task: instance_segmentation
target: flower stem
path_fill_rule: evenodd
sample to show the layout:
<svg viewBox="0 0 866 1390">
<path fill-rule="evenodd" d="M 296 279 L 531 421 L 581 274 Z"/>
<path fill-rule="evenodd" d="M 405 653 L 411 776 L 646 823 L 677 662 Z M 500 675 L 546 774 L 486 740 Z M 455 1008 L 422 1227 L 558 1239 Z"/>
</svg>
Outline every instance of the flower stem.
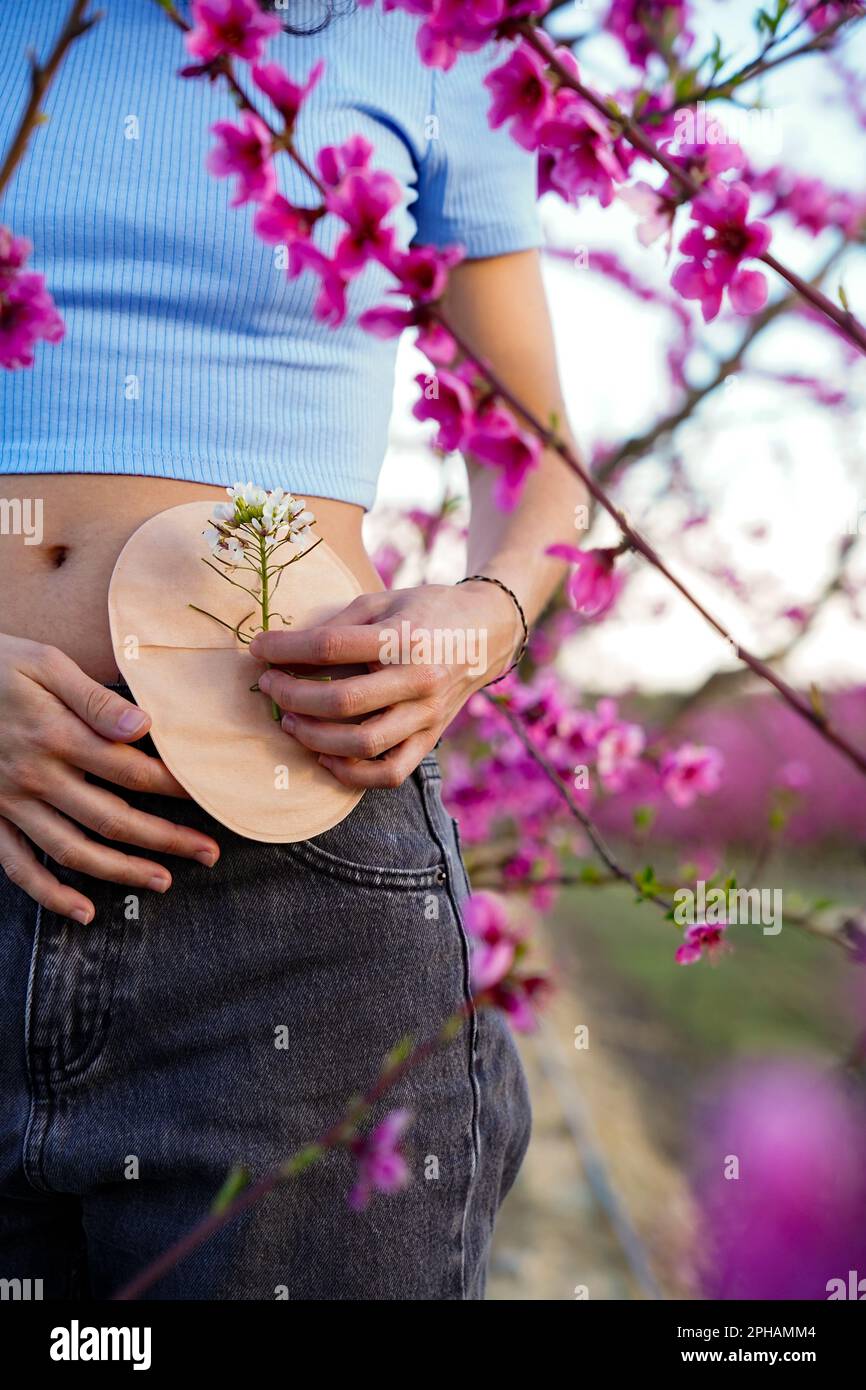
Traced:
<svg viewBox="0 0 866 1390">
<path fill-rule="evenodd" d="M 262 619 L 262 631 L 268 631 L 270 622 L 269 605 L 269 589 L 268 558 L 265 539 L 263 535 L 259 537 L 260 559 L 260 571 L 262 586 L 260 603 Z M 281 709 L 272 698 L 271 703 L 271 717 L 276 721 L 281 720 Z M 270 669 L 270 662 L 267 667 Z"/>
</svg>

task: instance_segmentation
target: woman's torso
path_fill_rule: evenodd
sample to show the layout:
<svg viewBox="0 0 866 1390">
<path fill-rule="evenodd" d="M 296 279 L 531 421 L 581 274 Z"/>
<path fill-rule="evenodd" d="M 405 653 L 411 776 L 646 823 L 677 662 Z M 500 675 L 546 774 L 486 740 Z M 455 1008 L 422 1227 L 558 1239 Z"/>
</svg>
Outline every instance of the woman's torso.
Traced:
<svg viewBox="0 0 866 1390">
<path fill-rule="evenodd" d="M 114 564 L 127 539 L 145 520 L 166 508 L 201 499 L 225 500 L 224 489 L 170 479 L 62 474 L 54 475 L 7 475 L 0 480 L 0 632 L 58 646 L 94 679 L 106 682 L 118 678 L 108 627 L 107 590 Z M 318 520 L 318 531 L 353 572 L 366 592 L 383 586 L 364 549 L 361 532 L 362 508 L 328 499 L 307 499 Z"/>
</svg>

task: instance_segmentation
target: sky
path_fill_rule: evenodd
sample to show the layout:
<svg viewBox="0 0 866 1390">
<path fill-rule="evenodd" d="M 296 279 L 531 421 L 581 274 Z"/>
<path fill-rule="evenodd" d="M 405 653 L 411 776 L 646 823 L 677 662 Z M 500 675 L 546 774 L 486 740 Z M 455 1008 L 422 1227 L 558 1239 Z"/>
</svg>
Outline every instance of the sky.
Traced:
<svg viewBox="0 0 866 1390">
<path fill-rule="evenodd" d="M 855 409 L 818 407 L 804 392 L 749 374 L 715 393 L 677 435 L 678 458 L 712 522 L 682 535 L 683 502 L 665 495 L 664 451 L 631 470 L 616 498 L 704 602 L 746 643 L 763 655 L 783 644 L 794 630 L 790 620 L 776 616 L 793 604 L 808 604 L 832 575 L 843 535 L 859 526 L 863 537 L 849 559 L 849 573 L 866 584 L 866 359 L 848 364 L 829 333 L 791 318 L 766 332 L 750 359 L 762 371 L 816 375 L 836 386 L 846 378 L 854 391 Z M 673 328 L 666 310 L 644 304 L 571 260 L 579 247 L 613 250 L 639 275 L 663 287 L 671 272 L 662 247 L 642 248 L 635 239 L 635 216 L 621 203 L 604 210 L 587 200 L 575 209 L 549 197 L 542 206 L 547 241 L 567 256 L 545 259 L 545 273 L 562 383 L 573 433 L 584 450 L 642 431 L 674 403 L 663 359 Z M 587 692 L 684 690 L 699 684 L 715 670 L 737 665 L 723 643 L 661 578 L 635 563 L 635 576 L 613 617 L 585 628 L 562 656 L 569 672 Z M 839 187 L 866 192 L 866 133 L 852 118 L 823 57 L 799 59 L 762 80 L 763 113 L 751 117 L 727 108 L 757 166 L 780 162 Z M 412 420 L 413 376 L 425 363 L 408 340 L 401 345 L 389 450 L 376 505 L 437 504 L 444 484 L 463 491 L 466 473 L 459 458 L 443 464 L 426 448 L 430 430 Z M 784 667 L 790 679 L 832 687 L 866 680 L 866 642 L 858 619 L 844 599 L 833 599 Z M 750 20 L 757 6 L 740 0 L 700 0 L 693 6 L 699 42 L 718 32 L 737 63 L 748 59 L 759 45 Z M 630 76 L 615 42 L 603 34 L 580 45 L 581 68 L 588 81 L 611 90 Z M 832 236 L 815 240 L 777 220 L 772 251 L 802 274 L 812 275 L 832 246 Z M 858 248 L 824 284 L 832 298 L 841 279 L 852 309 L 866 322 L 866 251 Z M 705 379 L 717 350 L 723 354 L 736 343 L 747 321 L 728 317 L 701 336 L 710 347 L 689 366 L 694 385 Z M 564 11 L 565 24 L 576 32 L 593 31 L 605 7 L 588 0 Z M 845 65 L 866 75 L 866 38 L 859 35 L 844 45 Z M 728 566 L 749 583 L 744 601 L 711 574 Z M 613 524 L 603 517 L 589 539 L 595 545 L 614 540 Z M 375 512 L 367 521 L 372 541 L 383 534 Z"/>
</svg>

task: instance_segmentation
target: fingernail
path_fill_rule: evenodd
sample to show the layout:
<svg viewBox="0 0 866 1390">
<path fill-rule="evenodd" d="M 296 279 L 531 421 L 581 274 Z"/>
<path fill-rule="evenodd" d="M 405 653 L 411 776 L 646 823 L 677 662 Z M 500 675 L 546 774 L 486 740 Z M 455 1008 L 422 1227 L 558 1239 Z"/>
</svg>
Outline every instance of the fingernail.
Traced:
<svg viewBox="0 0 866 1390">
<path fill-rule="evenodd" d="M 259 689 L 265 693 L 269 693 L 270 689 L 271 679 L 269 672 L 265 672 L 258 678 L 258 683 Z"/>
<path fill-rule="evenodd" d="M 170 880 L 161 876 L 154 876 L 149 881 L 147 886 L 151 890 L 162 893 L 166 892 L 170 886 Z"/>
<path fill-rule="evenodd" d="M 196 853 L 194 857 L 196 861 L 208 867 L 213 867 L 216 861 L 217 856 L 211 850 L 203 850 Z"/>
<path fill-rule="evenodd" d="M 287 732 L 292 732 L 295 725 L 295 717 L 289 713 L 282 716 L 281 724 L 283 729 Z"/>
<path fill-rule="evenodd" d="M 328 756 L 320 755 L 317 761 L 328 770 L 332 770 L 332 760 Z"/>
<path fill-rule="evenodd" d="M 117 725 L 118 731 L 124 734 L 129 734 L 134 732 L 141 728 L 146 722 L 146 716 L 139 710 L 132 709 L 123 713 L 118 720 Z"/>
<path fill-rule="evenodd" d="M 70 917 L 77 922 L 83 925 L 88 925 L 92 919 L 93 913 L 87 909 L 77 908 L 70 913 Z"/>
</svg>

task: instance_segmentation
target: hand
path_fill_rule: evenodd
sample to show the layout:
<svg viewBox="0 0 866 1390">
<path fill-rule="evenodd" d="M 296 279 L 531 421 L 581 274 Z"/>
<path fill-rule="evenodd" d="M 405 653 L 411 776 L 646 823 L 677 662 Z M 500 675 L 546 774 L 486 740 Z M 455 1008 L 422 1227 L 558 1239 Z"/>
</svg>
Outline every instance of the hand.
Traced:
<svg viewBox="0 0 866 1390">
<path fill-rule="evenodd" d="M 519 619 L 509 596 L 492 584 L 476 581 L 457 586 L 432 586 L 363 595 L 323 625 L 303 631 L 275 630 L 258 634 L 248 648 L 255 659 L 294 668 L 362 663 L 369 667 L 366 673 L 328 682 L 277 670 L 266 671 L 258 684 L 285 712 L 281 725 L 302 744 L 320 755 L 319 760 L 348 788 L 395 787 L 401 784 L 430 750 L 471 694 L 508 668 L 521 634 Z"/>
<path fill-rule="evenodd" d="M 163 892 L 171 886 L 171 875 L 161 864 L 94 843 L 78 827 L 83 826 L 106 838 L 212 865 L 219 856 L 219 845 L 206 835 L 131 808 L 120 796 L 86 781 L 86 772 L 132 791 L 186 797 L 186 793 L 159 760 L 124 744 L 141 739 L 150 727 L 150 717 L 135 705 L 89 678 L 63 652 L 38 643 L 0 636 L 0 865 L 9 879 L 45 908 L 85 924 L 94 918 L 94 905 L 85 895 L 63 884 L 36 858 L 34 844 L 58 864 L 107 881 Z"/>
</svg>

